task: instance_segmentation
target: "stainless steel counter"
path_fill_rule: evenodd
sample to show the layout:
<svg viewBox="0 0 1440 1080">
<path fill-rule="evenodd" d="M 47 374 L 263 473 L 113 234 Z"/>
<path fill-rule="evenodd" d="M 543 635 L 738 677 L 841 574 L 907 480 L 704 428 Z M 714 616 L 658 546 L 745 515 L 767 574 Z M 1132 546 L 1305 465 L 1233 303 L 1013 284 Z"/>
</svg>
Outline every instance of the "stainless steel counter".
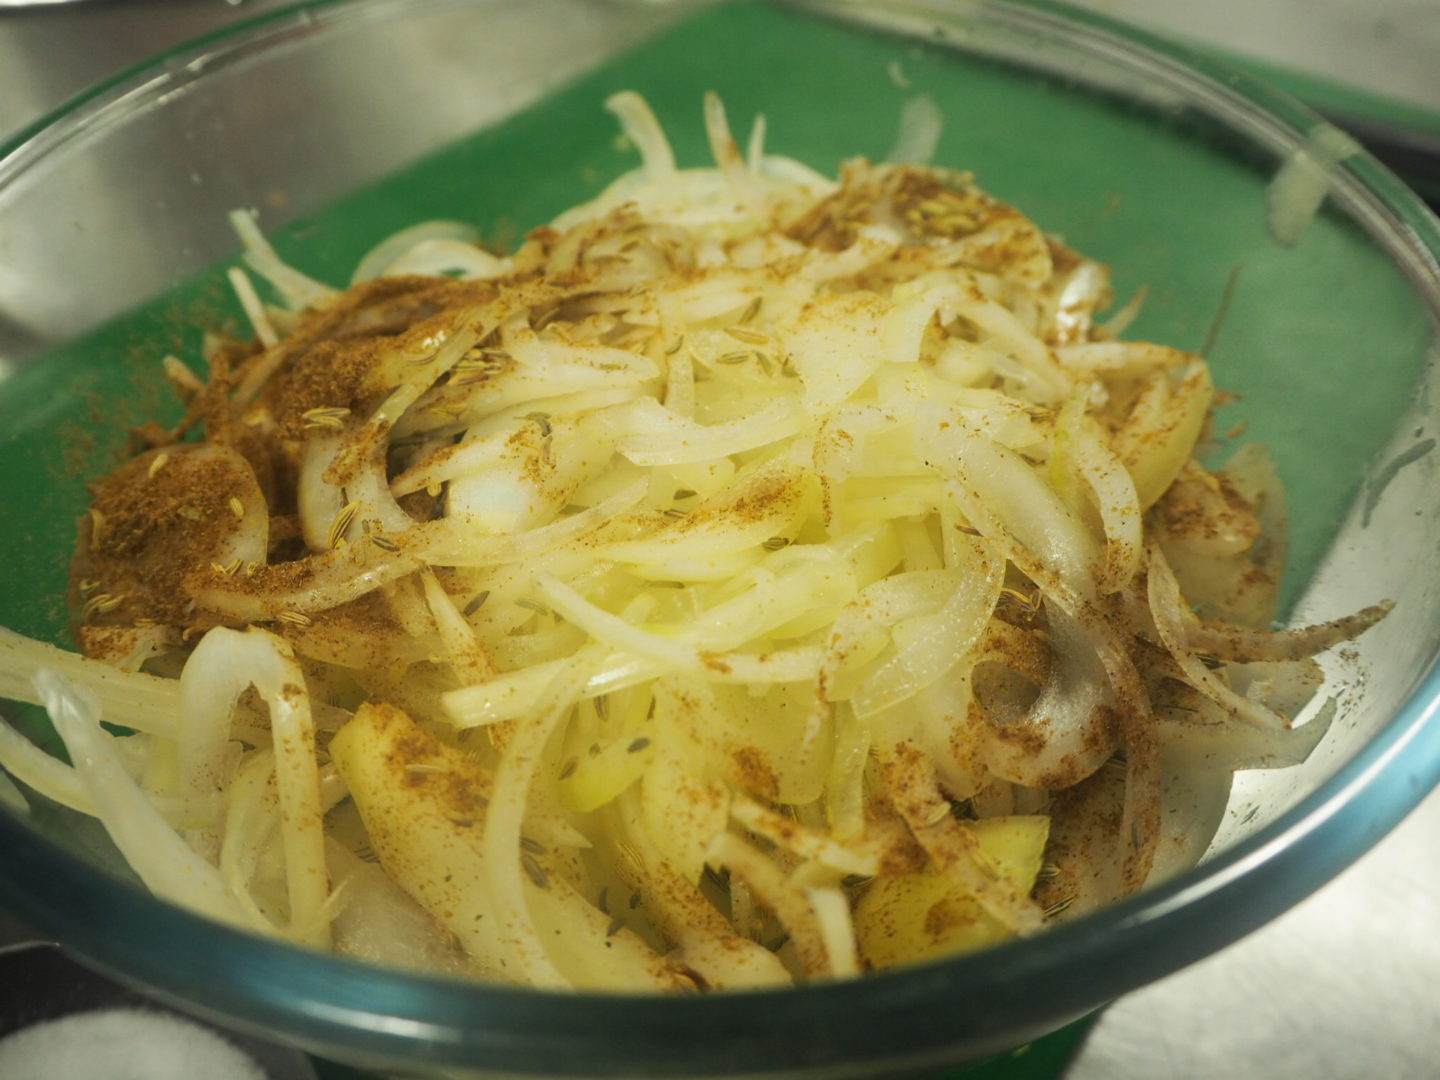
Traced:
<svg viewBox="0 0 1440 1080">
<path fill-rule="evenodd" d="M 1067 1080 L 1128 1080 L 1255 1077 L 1277 1080 L 1377 1077 L 1411 1080 L 1440 1077 L 1440 834 L 1440 799 L 1437 793 L 1358 865 L 1290 913 L 1222 953 L 1119 1002 L 1106 1011 Z M 1440 112 L 1440 17 L 1433 0 L 1376 0 L 1363 6 L 1334 0 L 1228 0 L 1201 5 L 1162 0 L 1087 0 L 1088 6 L 1113 15 L 1150 20 L 1162 28 L 1334 77 Z M 117 0 L 20 8 L 0 0 L 0 139 L 11 134 L 94 81 L 184 39 L 279 5 L 275 0 L 254 0 L 236 8 L 218 0 Z"/>
</svg>

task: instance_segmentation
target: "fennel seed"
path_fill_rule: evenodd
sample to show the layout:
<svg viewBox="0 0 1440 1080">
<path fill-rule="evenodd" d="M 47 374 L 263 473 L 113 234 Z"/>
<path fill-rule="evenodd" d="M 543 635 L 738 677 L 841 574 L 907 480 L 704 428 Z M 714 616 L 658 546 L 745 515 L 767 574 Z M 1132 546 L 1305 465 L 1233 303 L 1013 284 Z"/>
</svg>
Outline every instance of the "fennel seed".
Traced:
<svg viewBox="0 0 1440 1080">
<path fill-rule="evenodd" d="M 637 876 L 645 871 L 645 863 L 637 847 L 629 841 L 616 841 L 616 849 L 619 861 L 623 866 L 627 867 Z"/>
<path fill-rule="evenodd" d="M 82 610 L 82 619 L 87 619 L 94 615 L 101 614 L 107 614 L 119 608 L 124 602 L 126 598 L 124 594 L 99 593 L 93 596 L 84 606 Z"/>
<path fill-rule="evenodd" d="M 521 852 L 521 864 L 526 874 L 539 889 L 547 889 L 549 884 L 548 877 L 543 869 L 533 856 L 527 852 Z"/>
<path fill-rule="evenodd" d="M 771 340 L 767 334 L 749 328 L 738 326 L 734 326 L 723 329 L 726 335 L 744 344 L 753 345 L 762 345 L 769 344 Z"/>
<path fill-rule="evenodd" d="M 319 407 L 307 410 L 302 413 L 303 427 L 316 429 L 325 428 L 336 430 L 343 430 L 345 420 L 350 416 L 351 410 L 346 407 Z"/>
<path fill-rule="evenodd" d="M 337 514 L 328 531 L 327 538 L 327 546 L 331 549 L 337 548 L 352 523 L 359 508 L 359 502 L 352 501 L 343 507 Z"/>
<path fill-rule="evenodd" d="M 999 881 L 1001 877 L 999 870 L 993 861 L 980 849 L 976 848 L 970 852 L 971 861 L 987 879 L 993 882 Z"/>
</svg>

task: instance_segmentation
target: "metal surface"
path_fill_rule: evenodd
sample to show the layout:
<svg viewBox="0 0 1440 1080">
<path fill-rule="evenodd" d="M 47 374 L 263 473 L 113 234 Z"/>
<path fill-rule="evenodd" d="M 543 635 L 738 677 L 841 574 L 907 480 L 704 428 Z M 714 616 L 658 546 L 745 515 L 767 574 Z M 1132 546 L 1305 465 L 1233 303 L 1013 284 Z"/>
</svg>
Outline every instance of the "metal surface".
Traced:
<svg viewBox="0 0 1440 1080">
<path fill-rule="evenodd" d="M 1230 1076 L 1255 1076 L 1273 1080 L 1318 1080 L 1383 1076 L 1389 1080 L 1424 1080 L 1440 1075 L 1440 920 L 1440 872 L 1434 854 L 1440 831 L 1440 797 L 1432 796 L 1383 843 L 1334 882 L 1262 930 L 1198 964 L 1121 1000 L 1105 1012 L 1065 1080 L 1202 1080 Z"/>
<path fill-rule="evenodd" d="M 1440 54 L 1440 11 L 1433 0 L 1213 0 L 1192 4 L 1179 0 L 1069 0 L 1078 5 L 1115 17 L 1128 19 L 1172 35 L 1214 45 L 1440 111 L 1440 78 L 1435 60 Z"/>
<path fill-rule="evenodd" d="M 100 1021 L 101 1026 L 84 1028 L 92 1033 L 104 1029 L 114 1038 L 115 1030 L 101 1018 L 116 1011 L 123 1017 L 136 1014 L 164 1021 L 148 1027 L 148 1037 L 143 1044 L 127 1039 L 115 1043 L 124 1060 L 112 1064 L 113 1074 L 92 1065 L 85 1070 L 99 1075 L 134 1076 L 134 1067 L 149 1066 L 156 1076 L 174 1076 L 197 1042 L 220 1041 L 241 1062 L 246 1076 L 263 1076 L 264 1080 L 316 1080 L 316 1070 L 304 1053 L 248 1035 L 232 1032 L 183 1014 L 133 988 L 122 985 L 77 963 L 51 942 L 39 939 L 31 928 L 0 909 L 0 1040 L 11 1061 L 24 1060 L 19 1080 L 33 1075 L 62 1080 L 71 1074 L 62 1063 L 74 1063 L 63 1042 L 52 1037 L 22 1053 L 5 1039 L 50 1021 L 80 1018 Z"/>
<path fill-rule="evenodd" d="M 1433 854 L 1440 831 L 1439 795 L 1430 797 L 1387 841 L 1334 883 L 1270 926 L 1215 956 L 1117 1003 L 1105 1013 L 1067 1080 L 1261 1076 L 1275 1080 L 1380 1076 L 1401 1080 L 1440 1076 L 1440 930 L 1440 862 Z M 1440 83 L 1433 60 L 1440 24 L 1430 4 L 1396 0 L 1368 5 L 1300 5 L 1297 0 L 1231 1 L 1209 5 L 1143 4 L 1136 0 L 1094 0 L 1088 5 L 1113 15 L 1155 18 L 1168 28 L 1344 79 L 1440 110 Z M 238 8 L 217 0 L 111 0 L 90 4 L 57 4 L 20 10 L 0 0 L 0 137 L 7 137 L 88 85 L 159 50 L 247 15 L 282 6 L 275 0 L 254 0 Z M 1431 48 L 1423 69 L 1414 61 L 1429 41 Z"/>
<path fill-rule="evenodd" d="M 99 0 L 93 3 L 61 3 L 15 9 L 0 0 L 0 137 L 4 137 L 52 109 L 90 85 L 171 46 L 253 14 L 284 6 L 276 0 L 255 0 L 236 7 L 221 0 Z"/>
</svg>

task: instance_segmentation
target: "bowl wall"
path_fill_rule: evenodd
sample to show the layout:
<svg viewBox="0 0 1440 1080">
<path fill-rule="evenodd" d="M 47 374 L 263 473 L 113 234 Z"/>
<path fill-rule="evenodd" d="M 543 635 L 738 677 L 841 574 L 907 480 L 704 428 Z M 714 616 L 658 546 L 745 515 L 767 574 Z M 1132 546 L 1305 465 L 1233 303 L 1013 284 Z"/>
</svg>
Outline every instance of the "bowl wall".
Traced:
<svg viewBox="0 0 1440 1080">
<path fill-rule="evenodd" d="M 1331 196 L 1296 244 L 1276 241 L 1266 195 L 1278 166 L 1303 148 L 1317 120 L 1285 98 L 1184 52 L 1050 6 L 999 3 L 649 4 L 568 0 L 348 0 L 282 14 L 176 53 L 103 89 L 0 154 L 0 513 L 16 550 L 0 566 L 5 625 L 63 642 L 65 568 L 86 479 L 114 464 L 128 427 L 170 409 L 159 365 L 167 352 L 195 360 L 205 326 L 240 325 L 222 273 L 237 247 L 225 219 L 234 207 L 256 207 L 283 258 L 320 279 L 343 285 L 359 256 L 384 235 L 422 218 L 459 218 L 502 244 L 588 195 L 635 163 L 600 104 L 615 89 L 639 89 L 653 104 L 684 165 L 706 162 L 700 95 L 718 90 L 738 131 L 763 111 L 771 147 L 830 173 L 847 156 L 885 157 L 906 100 L 929 94 L 946 118 L 936 161 L 976 172 L 979 183 L 1082 251 L 1113 265 L 1118 295 L 1149 289 L 1134 335 L 1208 353 L 1217 384 L 1237 395 L 1215 426 L 1269 446 L 1291 497 L 1293 561 L 1284 597 L 1297 619 L 1328 619 L 1387 596 L 1400 602 L 1390 619 L 1328 663 L 1339 708 L 1330 736 L 1303 767 L 1241 776 L 1206 864 L 1113 909 L 991 952 L 844 985 L 698 1001 L 563 997 L 385 973 L 243 937 L 143 896 L 93 824 L 44 806 L 0 820 L 9 860 L 0 888 L 20 910 L 94 961 L 202 1010 L 366 1065 L 467 1067 L 494 1075 L 896 1075 L 899 1068 L 972 1058 L 1021 1042 L 1236 938 L 1316 888 L 1382 835 L 1440 776 L 1435 660 L 1440 643 L 1440 495 L 1434 450 L 1439 231 L 1417 200 L 1362 154 L 1333 173 Z M 7 706 L 7 715 L 48 746 L 44 718 Z"/>
</svg>

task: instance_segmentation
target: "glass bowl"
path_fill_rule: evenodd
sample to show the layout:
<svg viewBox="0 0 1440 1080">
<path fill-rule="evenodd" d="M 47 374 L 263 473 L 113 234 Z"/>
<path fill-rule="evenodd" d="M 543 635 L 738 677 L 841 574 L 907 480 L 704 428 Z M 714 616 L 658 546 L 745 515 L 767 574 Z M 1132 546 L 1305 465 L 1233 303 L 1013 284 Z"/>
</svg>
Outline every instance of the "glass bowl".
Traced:
<svg viewBox="0 0 1440 1080">
<path fill-rule="evenodd" d="M 291 8 L 182 48 L 100 87 L 0 150 L 0 505 L 10 549 L 0 568 L 7 626 L 63 642 L 66 562 L 87 476 L 101 472 L 162 398 L 159 357 L 197 348 L 200 328 L 235 319 L 221 269 L 237 253 L 226 212 L 254 206 L 283 256 L 316 277 L 339 282 L 374 240 L 420 218 L 461 218 L 501 242 L 549 218 L 633 164 L 599 105 L 608 92 L 633 87 L 650 98 L 684 162 L 702 163 L 701 93 L 717 89 L 735 118 L 766 113 L 772 145 L 827 172 L 848 155 L 884 156 L 907 98 L 928 93 L 947 119 L 936 159 L 977 172 L 979 183 L 1115 270 L 1118 294 L 1150 290 L 1135 336 L 1207 352 L 1219 384 L 1237 396 L 1217 426 L 1269 446 L 1290 493 L 1293 543 L 1284 607 L 1295 620 L 1327 619 L 1387 596 L 1398 600 L 1392 616 L 1329 663 L 1340 710 L 1325 741 L 1302 767 L 1242 775 L 1203 863 L 1110 908 L 992 950 L 856 980 L 785 991 L 666 998 L 542 992 L 385 970 L 249 937 L 156 901 L 134 882 L 95 823 L 34 800 L 28 812 L 0 812 L 0 897 L 86 961 L 199 1013 L 367 1068 L 491 1076 L 892 1076 L 977 1059 L 1031 1039 L 1239 938 L 1319 887 L 1375 842 L 1440 779 L 1440 547 L 1440 485 L 1435 474 L 1440 228 L 1415 197 L 1365 153 L 1338 155 L 1313 113 L 1222 64 L 1087 14 L 1040 2 L 627 3 L 616 0 L 340 0 Z M 1288 160 L 1328 181 L 1329 197 L 1299 237 L 1287 237 L 1267 198 L 1277 169 Z M 43 745 L 55 745 L 42 719 L 17 705 L 5 714 Z"/>
</svg>

